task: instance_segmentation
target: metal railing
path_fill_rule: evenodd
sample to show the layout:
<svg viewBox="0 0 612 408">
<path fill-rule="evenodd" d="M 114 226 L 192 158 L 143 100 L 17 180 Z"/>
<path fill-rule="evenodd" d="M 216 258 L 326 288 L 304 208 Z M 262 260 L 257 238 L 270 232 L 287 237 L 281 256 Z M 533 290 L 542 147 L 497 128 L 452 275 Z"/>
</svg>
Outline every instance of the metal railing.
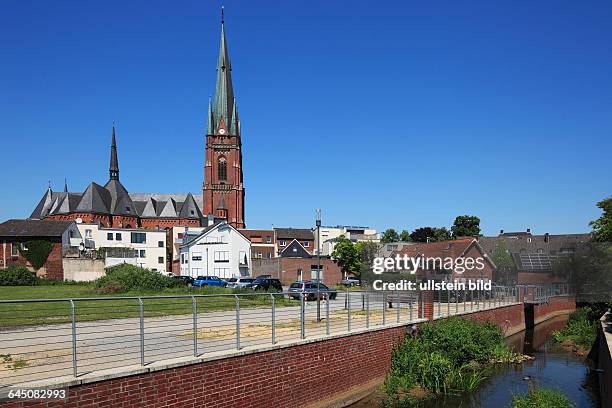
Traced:
<svg viewBox="0 0 612 408">
<path fill-rule="evenodd" d="M 467 289 L 455 290 L 442 290 L 434 292 L 434 300 L 433 313 L 434 319 L 495 308 L 506 306 L 518 302 L 517 291 L 515 286 L 503 286 L 497 285 L 492 287 L 491 290 L 471 290 Z"/>
<path fill-rule="evenodd" d="M 326 336 L 379 326 L 413 322 L 422 317 L 419 312 L 420 295 L 405 296 L 399 293 L 359 291 L 321 292 L 321 309 L 318 317 L 316 302 L 309 300 L 302 294 L 297 294 L 297 299 L 289 300 L 290 293 L 266 294 L 224 294 L 173 296 L 112 297 L 68 299 L 0 300 L 0 388 L 32 381 L 58 377 L 74 378 L 96 371 L 135 365 L 146 366 L 154 362 L 181 357 L 198 356 L 294 341 L 320 336 Z"/>
<path fill-rule="evenodd" d="M 543 285 L 517 285 L 517 291 L 520 302 L 539 304 L 548 302 L 550 297 L 559 296 L 565 296 L 572 293 L 570 286 L 565 283 L 557 283 L 559 284 Z"/>
</svg>

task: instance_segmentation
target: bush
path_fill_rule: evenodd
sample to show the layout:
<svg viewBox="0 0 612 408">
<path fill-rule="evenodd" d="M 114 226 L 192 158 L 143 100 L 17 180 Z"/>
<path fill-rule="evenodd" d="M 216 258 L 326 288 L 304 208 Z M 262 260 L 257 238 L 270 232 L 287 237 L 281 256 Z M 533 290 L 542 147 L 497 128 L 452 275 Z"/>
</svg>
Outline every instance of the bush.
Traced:
<svg viewBox="0 0 612 408">
<path fill-rule="evenodd" d="M 172 278 L 165 276 L 158 272 L 127 264 L 122 264 L 111 267 L 106 270 L 106 275 L 96 280 L 95 283 L 96 288 L 101 289 L 111 284 L 118 284 L 121 292 L 136 290 L 147 290 L 154 291 L 181 286 L 181 282 Z"/>
<path fill-rule="evenodd" d="M 471 320 L 452 317 L 446 319 L 424 324 L 421 331 L 421 338 L 428 352 L 441 351 L 451 361 L 454 366 L 461 366 L 470 362 L 486 363 L 493 359 L 499 351 L 499 347 L 505 347 L 503 336 L 497 327 L 488 322 L 483 325 Z"/>
<path fill-rule="evenodd" d="M 123 289 L 120 283 L 115 281 L 111 281 L 109 282 L 108 282 L 103 286 L 96 289 L 96 293 L 99 294 L 110 294 L 122 292 Z"/>
<path fill-rule="evenodd" d="M 39 280 L 34 273 L 29 271 L 26 267 L 18 265 L 12 265 L 7 268 L 0 271 L 0 286 L 29 286 L 36 285 Z"/>
<path fill-rule="evenodd" d="M 391 400 L 391 405 L 409 405 L 414 402 L 413 394 L 415 389 L 425 390 L 427 394 L 447 393 L 451 391 L 472 391 L 486 378 L 481 367 L 485 364 L 498 360 L 502 357 L 514 356 L 509 350 L 499 329 L 490 323 L 480 324 L 474 321 L 454 318 L 425 323 L 421 327 L 421 334 L 418 338 L 407 337 L 393 353 L 390 371 L 383 385 L 383 390 Z"/>
<path fill-rule="evenodd" d="M 592 310 L 588 307 L 583 307 L 576 310 L 569 315 L 569 319 L 567 325 L 563 330 L 553 332 L 553 338 L 558 342 L 568 342 L 573 345 L 589 348 L 595 343 L 597 335 L 597 329 L 596 322 L 593 320 L 598 318 L 598 312 Z"/>
<path fill-rule="evenodd" d="M 572 408 L 575 406 L 564 394 L 559 391 L 545 388 L 539 388 L 537 389 L 530 389 L 527 394 L 519 396 L 513 396 L 513 400 L 510 406 L 512 408 Z"/>
</svg>

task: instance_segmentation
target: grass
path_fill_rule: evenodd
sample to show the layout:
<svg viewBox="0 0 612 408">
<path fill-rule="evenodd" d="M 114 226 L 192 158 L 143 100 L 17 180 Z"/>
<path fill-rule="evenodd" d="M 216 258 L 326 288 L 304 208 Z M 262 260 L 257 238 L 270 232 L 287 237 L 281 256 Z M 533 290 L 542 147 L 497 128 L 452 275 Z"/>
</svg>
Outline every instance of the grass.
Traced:
<svg viewBox="0 0 612 408">
<path fill-rule="evenodd" d="M 575 348 L 577 352 L 580 349 L 589 350 L 595 342 L 597 334 L 596 323 L 589 307 L 584 307 L 578 309 L 570 314 L 568 322 L 566 326 L 563 330 L 553 332 L 553 337 L 555 341 L 567 346 Z"/>
<path fill-rule="evenodd" d="M 562 392 L 547 388 L 542 388 L 532 389 L 530 386 L 528 393 L 523 395 L 513 396 L 513 400 L 509 408 L 571 408 L 576 407 Z"/>
<path fill-rule="evenodd" d="M 119 299 L 116 297 L 162 296 L 213 294 L 233 294 L 232 290 L 212 287 L 198 288 L 182 287 L 143 291 L 130 291 L 125 293 L 110 295 L 98 295 L 93 284 L 84 283 L 80 284 L 0 287 L 0 300 L 15 299 L 110 298 L 113 300 L 75 301 L 76 321 L 85 321 L 135 317 L 139 317 L 139 302 L 135 299 Z M 28 325 L 62 323 L 71 322 L 71 304 L 67 301 L 59 302 L 0 303 L 0 328 Z M 193 304 L 191 298 L 171 298 L 169 299 L 143 299 L 145 317 L 155 317 L 192 314 Z M 237 300 L 232 296 L 216 296 L 205 298 L 196 298 L 197 313 L 228 310 L 235 310 Z M 240 308 L 248 308 L 271 305 L 271 298 L 269 294 L 262 294 L 257 296 L 241 297 Z M 296 304 L 281 296 L 275 296 L 276 307 L 283 307 Z"/>
</svg>

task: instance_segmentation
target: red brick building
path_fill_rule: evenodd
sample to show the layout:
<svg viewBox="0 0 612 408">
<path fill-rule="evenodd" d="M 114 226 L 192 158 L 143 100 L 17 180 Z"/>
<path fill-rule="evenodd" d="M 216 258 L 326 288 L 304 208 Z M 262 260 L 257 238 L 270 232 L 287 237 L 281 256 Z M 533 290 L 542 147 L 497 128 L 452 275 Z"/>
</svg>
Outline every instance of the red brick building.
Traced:
<svg viewBox="0 0 612 408">
<path fill-rule="evenodd" d="M 206 145 L 203 188 L 204 212 L 220 218 L 225 218 L 234 228 L 244 228 L 244 194 L 240 123 L 238 116 L 236 100 L 234 96 L 231 75 L 232 67 L 228 52 L 223 19 L 221 29 L 221 42 L 217 66 L 217 78 L 214 102 L 209 102 L 208 117 L 206 135 Z"/>
<path fill-rule="evenodd" d="M 174 226 L 196 227 L 209 225 L 216 219 L 225 219 L 235 227 L 244 228 L 244 195 L 240 127 L 231 79 L 231 68 L 225 36 L 224 25 L 222 21 L 220 51 L 217 67 L 216 91 L 214 101 L 209 107 L 205 147 L 205 159 L 203 195 L 151 193 L 130 194 L 120 181 L 115 129 L 113 125 L 109 172 L 109 178 L 104 187 L 92 181 L 84 192 L 69 192 L 65 184 L 63 192 L 55 192 L 49 187 L 31 215 L 32 219 L 75 220 L 90 223 L 98 223 L 104 227 L 164 229 L 168 230 Z"/>
<path fill-rule="evenodd" d="M 32 266 L 23 254 L 28 250 L 27 245 L 29 241 L 43 240 L 52 243 L 52 248 L 44 264 L 40 269 L 35 271 L 39 276 L 54 280 L 60 280 L 64 278 L 62 254 L 62 248 L 70 246 L 70 240 L 80 240 L 79 231 L 74 221 L 36 220 L 8 220 L 0 225 L 0 241 L 1 245 L 0 264 L 0 269 L 13 265 L 23 265 L 33 270 Z"/>
<path fill-rule="evenodd" d="M 251 241 L 251 255 L 253 259 L 267 259 L 275 257 L 275 246 L 276 242 L 275 237 L 274 230 L 248 229 L 242 229 L 239 231 Z"/>
</svg>

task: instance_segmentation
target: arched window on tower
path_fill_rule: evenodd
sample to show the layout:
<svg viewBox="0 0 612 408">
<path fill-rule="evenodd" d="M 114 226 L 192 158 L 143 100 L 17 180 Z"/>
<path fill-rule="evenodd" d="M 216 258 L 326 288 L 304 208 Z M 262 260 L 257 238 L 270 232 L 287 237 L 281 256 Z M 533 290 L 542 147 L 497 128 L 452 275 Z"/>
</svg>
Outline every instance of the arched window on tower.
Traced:
<svg viewBox="0 0 612 408">
<path fill-rule="evenodd" d="M 224 183 L 227 179 L 227 162 L 225 158 L 224 157 L 220 157 L 218 161 L 218 180 Z"/>
</svg>

